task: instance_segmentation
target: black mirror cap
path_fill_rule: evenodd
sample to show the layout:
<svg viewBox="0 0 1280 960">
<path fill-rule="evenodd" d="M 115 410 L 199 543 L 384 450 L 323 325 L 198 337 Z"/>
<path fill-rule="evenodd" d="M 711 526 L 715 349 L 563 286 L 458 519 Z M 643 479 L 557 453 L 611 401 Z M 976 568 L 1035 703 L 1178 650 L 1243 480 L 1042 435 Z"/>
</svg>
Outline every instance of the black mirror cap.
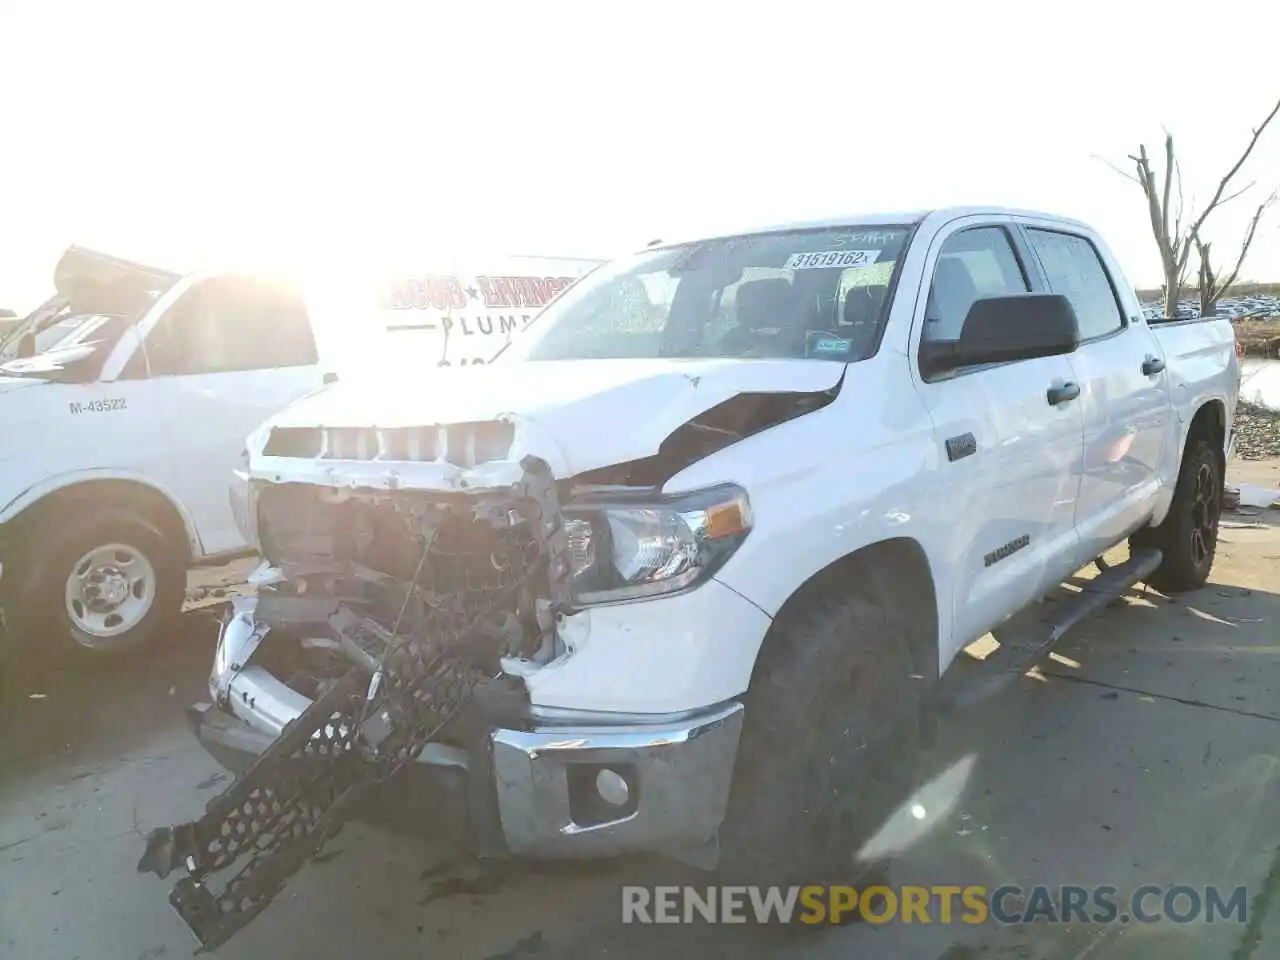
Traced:
<svg viewBox="0 0 1280 960">
<path fill-rule="evenodd" d="M 1060 294 L 1038 293 L 1023 293 L 977 299 L 969 308 L 958 340 L 952 343 L 941 343 L 929 350 L 927 366 L 931 374 L 956 368 L 1070 354 L 1078 347 L 1080 340 L 1078 319 L 1068 298 Z"/>
</svg>

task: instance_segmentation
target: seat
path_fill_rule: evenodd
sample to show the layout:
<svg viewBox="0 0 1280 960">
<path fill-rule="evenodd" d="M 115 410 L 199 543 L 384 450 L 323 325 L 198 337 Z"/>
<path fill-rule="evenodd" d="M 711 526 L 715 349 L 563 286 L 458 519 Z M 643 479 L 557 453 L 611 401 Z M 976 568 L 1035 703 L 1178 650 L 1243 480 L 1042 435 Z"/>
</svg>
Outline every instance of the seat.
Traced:
<svg viewBox="0 0 1280 960">
<path fill-rule="evenodd" d="M 875 341 L 888 289 L 886 285 L 871 285 L 851 288 L 846 294 L 842 308 L 840 330 L 841 334 L 852 342 L 847 356 L 851 360 L 863 359 L 870 352 Z"/>
<path fill-rule="evenodd" d="M 744 352 L 750 349 L 762 356 L 785 356 L 798 338 L 796 303 L 795 293 L 790 281 L 781 277 L 742 282 L 735 292 L 736 326 L 725 335 L 723 345 L 730 352 Z"/>
</svg>

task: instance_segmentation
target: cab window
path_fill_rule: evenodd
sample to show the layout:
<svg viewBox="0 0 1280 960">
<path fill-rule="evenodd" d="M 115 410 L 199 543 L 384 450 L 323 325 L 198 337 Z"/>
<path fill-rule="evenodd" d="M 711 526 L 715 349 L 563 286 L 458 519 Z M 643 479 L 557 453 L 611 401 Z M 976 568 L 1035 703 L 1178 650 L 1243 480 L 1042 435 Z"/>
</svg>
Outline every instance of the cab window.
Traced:
<svg viewBox="0 0 1280 960">
<path fill-rule="evenodd" d="M 161 318 L 146 342 L 152 375 L 191 375 L 313 365 L 318 362 L 317 349 L 302 298 L 286 286 L 255 278 L 216 278 L 198 282 Z"/>
<path fill-rule="evenodd" d="M 940 250 L 929 289 L 922 338 L 925 343 L 956 341 L 973 301 L 983 298 L 1031 292 L 1026 275 L 1005 229 L 998 226 L 963 229 L 947 239 Z"/>
<path fill-rule="evenodd" d="M 1027 236 L 1044 270 L 1052 291 L 1066 296 L 1076 312 L 1082 341 L 1109 335 L 1124 326 L 1125 320 L 1113 283 L 1094 245 L 1085 237 L 1051 230 L 1028 228 Z"/>
</svg>

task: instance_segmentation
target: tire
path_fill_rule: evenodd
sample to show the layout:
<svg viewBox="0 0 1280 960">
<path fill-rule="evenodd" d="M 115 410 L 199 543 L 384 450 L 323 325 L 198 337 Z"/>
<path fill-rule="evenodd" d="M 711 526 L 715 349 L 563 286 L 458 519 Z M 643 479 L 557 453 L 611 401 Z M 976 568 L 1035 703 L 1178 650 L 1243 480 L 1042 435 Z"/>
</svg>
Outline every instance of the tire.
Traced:
<svg viewBox="0 0 1280 960">
<path fill-rule="evenodd" d="M 717 872 L 727 881 L 755 884 L 855 883 L 885 875 L 885 862 L 857 862 L 855 855 L 905 796 L 919 749 L 921 716 L 927 683 L 913 653 L 912 632 L 919 632 L 918 597 L 903 596 L 903 577 L 894 582 L 893 564 L 860 563 L 844 566 L 806 597 L 795 600 L 775 623 L 759 656 L 746 702 L 744 725 L 726 817 L 721 829 L 721 858 Z"/>
<path fill-rule="evenodd" d="M 1216 549 L 1224 486 L 1222 459 L 1220 453 L 1209 440 L 1201 436 L 1190 439 L 1182 461 L 1169 514 L 1159 526 L 1138 531 L 1130 540 L 1131 548 L 1155 547 L 1163 552 L 1162 564 L 1146 581 L 1163 593 L 1175 593 L 1197 589 L 1205 584 L 1211 571 Z"/>
<path fill-rule="evenodd" d="M 25 648 L 44 644 L 81 657 L 102 657 L 140 648 L 155 638 L 180 610 L 185 588 L 185 563 L 180 552 L 153 523 L 133 511 L 96 506 L 75 511 L 38 526 L 29 550 L 31 574 L 18 612 Z"/>
</svg>

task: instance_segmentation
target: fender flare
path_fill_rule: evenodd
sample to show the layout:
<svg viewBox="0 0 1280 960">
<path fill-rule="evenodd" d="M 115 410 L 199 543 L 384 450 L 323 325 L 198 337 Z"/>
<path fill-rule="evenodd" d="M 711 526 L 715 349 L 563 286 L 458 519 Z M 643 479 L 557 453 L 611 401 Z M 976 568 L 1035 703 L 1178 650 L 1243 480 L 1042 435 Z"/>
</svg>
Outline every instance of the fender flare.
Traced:
<svg viewBox="0 0 1280 960">
<path fill-rule="evenodd" d="M 193 518 L 174 492 L 165 485 L 144 474 L 111 468 L 94 468 L 47 476 L 24 489 L 0 508 L 0 526 L 10 523 L 50 495 L 84 484 L 105 481 L 136 485 L 148 489 L 161 497 L 172 507 L 182 523 L 192 558 L 200 558 L 204 553 Z"/>
<path fill-rule="evenodd" d="M 1159 526 L 1167 516 L 1172 505 L 1174 492 L 1184 457 L 1194 429 L 1204 429 L 1200 427 L 1206 409 L 1213 409 L 1214 413 L 1209 415 L 1216 418 L 1219 409 L 1221 413 L 1222 445 L 1218 450 L 1222 454 L 1225 480 L 1226 448 L 1230 441 L 1233 425 L 1230 412 L 1233 408 L 1227 396 L 1219 393 L 1205 393 L 1188 406 L 1189 415 L 1179 413 L 1174 420 L 1173 441 L 1177 445 L 1170 462 L 1172 472 L 1170 476 L 1162 478 L 1167 481 L 1156 507 L 1144 528 Z"/>
</svg>

